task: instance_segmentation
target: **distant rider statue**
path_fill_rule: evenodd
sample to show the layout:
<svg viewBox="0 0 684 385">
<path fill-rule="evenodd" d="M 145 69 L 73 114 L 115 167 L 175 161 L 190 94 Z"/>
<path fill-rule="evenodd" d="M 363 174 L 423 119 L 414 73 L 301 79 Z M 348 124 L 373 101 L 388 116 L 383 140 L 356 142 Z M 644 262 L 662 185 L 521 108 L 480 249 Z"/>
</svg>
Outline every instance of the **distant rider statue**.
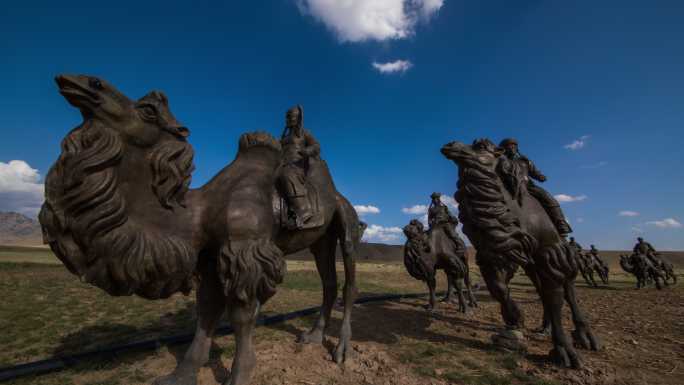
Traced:
<svg viewBox="0 0 684 385">
<path fill-rule="evenodd" d="M 581 255 L 583 250 L 581 245 L 580 244 L 576 242 L 574 237 L 569 237 L 570 240 L 568 244 L 572 247 L 577 251 L 578 255 Z"/>
<path fill-rule="evenodd" d="M 441 193 L 435 192 L 431 194 L 432 201 L 428 210 L 428 224 L 431 230 L 432 229 L 438 226 L 442 226 L 447 236 L 456 244 L 465 251 L 465 245 L 462 239 L 455 233 L 455 227 L 458 223 L 458 219 L 450 213 L 448 206 L 441 201 Z"/>
<path fill-rule="evenodd" d="M 517 139 L 507 138 L 502 141 L 499 146 L 505 151 L 505 161 L 500 163 L 500 169 L 502 173 L 502 179 L 506 182 L 514 197 L 520 199 L 521 188 L 525 187 L 530 194 L 539 201 L 551 219 L 562 238 L 573 231 L 565 219 L 558 202 L 545 190 L 533 183 L 532 179 L 543 182 L 547 179 L 535 165 L 524 155 L 519 152 Z"/>
<path fill-rule="evenodd" d="M 644 239 L 640 237 L 637 237 L 638 243 L 634 246 L 633 251 L 636 254 L 640 254 L 645 256 L 652 262 L 659 267 L 663 266 L 663 261 L 657 256 L 657 252 L 652 245 L 648 242 L 644 241 Z"/>
<path fill-rule="evenodd" d="M 607 267 L 606 263 L 599 257 L 598 251 L 595 246 L 595 245 L 591 244 L 590 247 L 589 253 L 592 258 L 598 262 L 603 269 L 606 269 Z"/>
<path fill-rule="evenodd" d="M 283 164 L 281 181 L 288 201 L 295 216 L 294 228 L 305 228 L 307 222 L 315 214 L 307 196 L 306 178 L 309 165 L 309 158 L 317 159 L 320 153 L 320 146 L 310 132 L 303 127 L 303 109 L 298 105 L 289 109 L 286 114 L 286 125 L 281 138 L 281 142 L 283 153 Z"/>
</svg>

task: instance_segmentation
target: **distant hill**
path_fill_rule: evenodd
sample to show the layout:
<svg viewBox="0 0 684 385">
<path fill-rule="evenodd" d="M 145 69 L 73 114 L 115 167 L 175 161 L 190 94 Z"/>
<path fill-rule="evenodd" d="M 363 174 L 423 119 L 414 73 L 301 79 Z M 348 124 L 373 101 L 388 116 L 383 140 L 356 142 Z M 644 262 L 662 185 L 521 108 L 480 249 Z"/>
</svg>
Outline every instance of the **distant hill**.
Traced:
<svg viewBox="0 0 684 385">
<path fill-rule="evenodd" d="M 369 261 L 392 262 L 399 262 L 403 261 L 403 245 L 393 245 L 374 243 L 370 243 L 362 242 L 357 257 L 357 261 Z M 287 259 L 296 260 L 313 260 L 313 256 L 307 249 L 287 256 Z M 338 245 L 337 254 L 337 258 L 341 260 L 341 251 Z"/>
<path fill-rule="evenodd" d="M 41 228 L 39 222 L 22 214 L 14 212 L 0 212 L 0 244 L 7 245 L 42 245 L 42 237 Z"/>
</svg>

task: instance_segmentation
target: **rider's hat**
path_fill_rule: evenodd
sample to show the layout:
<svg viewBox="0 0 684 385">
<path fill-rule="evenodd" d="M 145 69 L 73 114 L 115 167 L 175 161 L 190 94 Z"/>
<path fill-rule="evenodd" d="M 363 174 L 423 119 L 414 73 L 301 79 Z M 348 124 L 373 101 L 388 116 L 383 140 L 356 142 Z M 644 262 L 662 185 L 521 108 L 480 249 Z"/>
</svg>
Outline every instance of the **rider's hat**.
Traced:
<svg viewBox="0 0 684 385">
<path fill-rule="evenodd" d="M 442 197 L 441 196 L 441 193 L 437 192 L 433 192 L 430 197 L 433 199 L 438 198 Z"/>
<path fill-rule="evenodd" d="M 518 141 L 514 138 L 505 138 L 500 142 L 499 147 L 504 147 L 510 144 L 513 144 L 518 145 Z"/>
</svg>

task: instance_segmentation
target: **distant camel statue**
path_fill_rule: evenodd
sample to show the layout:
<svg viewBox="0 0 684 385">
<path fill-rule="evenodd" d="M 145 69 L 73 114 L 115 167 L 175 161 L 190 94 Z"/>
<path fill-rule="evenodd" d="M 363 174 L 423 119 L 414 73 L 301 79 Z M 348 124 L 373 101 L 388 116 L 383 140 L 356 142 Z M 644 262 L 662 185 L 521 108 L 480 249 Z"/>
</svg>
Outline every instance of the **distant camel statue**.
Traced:
<svg viewBox="0 0 684 385">
<path fill-rule="evenodd" d="M 639 289 L 646 286 L 649 281 L 654 282 L 658 290 L 662 289 L 661 281 L 666 284 L 666 279 L 662 272 L 654 265 L 646 255 L 635 253 L 629 256 L 624 255 L 620 255 L 620 267 L 626 272 L 634 275 L 637 279 L 636 288 Z"/>
<path fill-rule="evenodd" d="M 477 303 L 470 286 L 468 263 L 464 245 L 456 245 L 439 226 L 425 233 L 422 224 L 419 220 L 413 220 L 402 229 L 407 238 L 404 248 L 404 264 L 410 275 L 416 279 L 426 282 L 430 292 L 428 310 L 432 311 L 436 303 L 436 272 L 439 268 L 444 270 L 449 282 L 446 301 L 453 295 L 457 295 L 459 306 L 459 311 L 465 313 L 467 309 L 465 298 L 463 294 L 464 288 L 468 295 L 469 306 L 476 307 Z"/>
<path fill-rule="evenodd" d="M 594 272 L 598 275 L 602 282 L 607 285 L 608 283 L 608 277 L 609 271 L 607 266 L 602 265 L 589 254 L 583 256 L 578 253 L 579 261 L 579 266 L 580 272 L 583 277 L 589 286 L 597 287 L 598 286 L 594 278 Z"/>
<path fill-rule="evenodd" d="M 525 189 L 526 183 L 514 183 L 522 188 L 514 195 L 507 189 L 498 172 L 501 150 L 487 139 L 480 139 L 469 145 L 459 142 L 452 142 L 443 146 L 441 150 L 443 155 L 457 164 L 459 171 L 458 188 L 455 197 L 459 204 L 459 218 L 463 225 L 463 230 L 477 250 L 476 260 L 490 293 L 501 305 L 501 313 L 508 329 L 523 329 L 523 314 L 511 297 L 508 285 L 518 267 L 522 266 L 539 293 L 545 310 L 544 318 L 551 322 L 553 345 L 550 355 L 552 359 L 562 365 L 577 368 L 581 366 L 580 357 L 563 330 L 561 314 L 564 299 L 569 302 L 576 330 L 571 334 L 577 347 L 599 350 L 600 344 L 582 313 L 576 300 L 574 280 L 578 272 L 577 252 L 561 237 L 542 206 Z"/>
</svg>

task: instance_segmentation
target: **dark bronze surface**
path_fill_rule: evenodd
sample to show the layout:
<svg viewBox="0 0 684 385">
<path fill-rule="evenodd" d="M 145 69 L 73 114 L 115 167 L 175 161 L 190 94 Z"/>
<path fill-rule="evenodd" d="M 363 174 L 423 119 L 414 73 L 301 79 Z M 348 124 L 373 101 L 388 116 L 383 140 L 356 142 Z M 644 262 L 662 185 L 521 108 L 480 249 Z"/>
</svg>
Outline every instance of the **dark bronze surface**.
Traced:
<svg viewBox="0 0 684 385">
<path fill-rule="evenodd" d="M 283 164 L 283 149 L 290 151 L 288 136 L 284 134 L 282 143 L 264 132 L 245 133 L 240 137 L 238 153 L 234 161 L 199 189 L 189 189 L 193 163 L 193 149 L 187 141 L 190 131 L 176 120 L 163 93 L 154 91 L 136 101 L 131 100 L 104 80 L 91 76 L 60 75 L 56 79 L 61 94 L 82 113 L 83 122 L 71 131 L 62 142 L 62 152 L 46 176 L 46 199 L 39 216 L 45 241 L 71 272 L 112 295 L 137 295 L 150 299 L 166 298 L 177 292 L 189 293 L 197 276 L 198 321 L 195 337 L 184 358 L 172 374 L 157 380 L 156 384 L 196 384 L 197 371 L 208 359 L 212 335 L 225 312 L 235 330 L 236 348 L 229 385 L 247 384 L 256 363 L 252 338 L 255 320 L 260 306 L 273 295 L 286 270 L 283 255 L 308 248 L 314 253 L 324 289 L 324 298 L 319 318 L 313 329 L 299 337 L 302 342 L 321 342 L 337 295 L 335 249 L 338 242 L 342 245 L 345 272 L 344 309 L 339 342 L 333 354 L 337 363 L 342 362 L 348 352 L 351 335 L 351 311 L 355 295 L 355 255 L 364 228 L 351 204 L 336 190 L 326 164 L 308 142 L 298 149 L 307 161 L 303 182 L 307 190 L 315 190 L 315 213 L 319 218 L 314 225 L 289 227 L 283 222 L 287 189 L 279 181 L 292 181 Z M 299 116 L 287 118 L 301 126 L 302 110 L 298 108 Z"/>
<path fill-rule="evenodd" d="M 561 321 L 561 311 L 565 299 L 570 304 L 576 329 L 572 334 L 575 345 L 584 348 L 599 349 L 599 343 L 578 305 L 575 295 L 574 280 L 578 272 L 578 261 L 577 250 L 566 242 L 540 202 L 528 190 L 529 183 L 521 183 L 529 174 L 529 169 L 521 173 L 515 169 L 521 169 L 503 154 L 507 151 L 497 146 L 487 139 L 478 139 L 471 146 L 455 141 L 443 146 L 441 152 L 447 158 L 455 162 L 458 167 L 459 176 L 455 198 L 459 204 L 459 218 L 463 225 L 463 230 L 477 250 L 476 259 L 490 293 L 501 305 L 501 311 L 507 329 L 522 329 L 524 322 L 523 315 L 511 297 L 508 285 L 518 267 L 522 267 L 537 289 L 544 306 L 545 327 L 550 324 L 554 348 L 550 353 L 551 358 L 563 366 L 581 367 L 581 360 L 573 344 L 566 336 Z"/>
</svg>

